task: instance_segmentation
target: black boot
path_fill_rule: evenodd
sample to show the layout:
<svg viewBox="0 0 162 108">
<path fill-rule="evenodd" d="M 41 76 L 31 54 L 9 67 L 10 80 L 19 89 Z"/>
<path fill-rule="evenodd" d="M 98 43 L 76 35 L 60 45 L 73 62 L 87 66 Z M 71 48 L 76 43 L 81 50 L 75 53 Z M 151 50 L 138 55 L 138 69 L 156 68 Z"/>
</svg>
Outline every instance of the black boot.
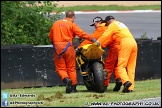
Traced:
<svg viewBox="0 0 162 108">
<path fill-rule="evenodd" d="M 76 88 L 76 84 L 74 85 L 72 85 L 72 92 L 78 92 Z"/>
<path fill-rule="evenodd" d="M 68 78 L 64 78 L 63 81 L 66 85 L 66 93 L 71 93 L 72 91 L 72 81 Z"/>
<path fill-rule="evenodd" d="M 117 80 L 116 78 L 116 84 L 113 90 L 114 91 L 119 91 L 122 85 L 122 83 L 119 77 Z"/>
<path fill-rule="evenodd" d="M 128 92 L 128 88 L 133 84 L 129 81 L 127 81 L 124 83 L 124 87 L 122 91 L 122 92 L 127 93 Z"/>
</svg>

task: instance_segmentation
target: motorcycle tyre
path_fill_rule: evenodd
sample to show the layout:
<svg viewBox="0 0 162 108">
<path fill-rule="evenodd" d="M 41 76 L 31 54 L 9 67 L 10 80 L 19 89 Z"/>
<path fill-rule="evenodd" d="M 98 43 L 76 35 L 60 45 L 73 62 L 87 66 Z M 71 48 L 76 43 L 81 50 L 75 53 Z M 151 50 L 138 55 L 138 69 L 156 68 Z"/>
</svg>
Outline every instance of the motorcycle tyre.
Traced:
<svg viewBox="0 0 162 108">
<path fill-rule="evenodd" d="M 103 68 L 103 64 L 99 62 L 94 62 L 92 66 L 92 67 L 94 71 L 94 76 L 95 90 L 96 92 L 101 93 L 105 92 L 106 88 L 105 90 L 104 81 L 104 77 Z"/>
</svg>

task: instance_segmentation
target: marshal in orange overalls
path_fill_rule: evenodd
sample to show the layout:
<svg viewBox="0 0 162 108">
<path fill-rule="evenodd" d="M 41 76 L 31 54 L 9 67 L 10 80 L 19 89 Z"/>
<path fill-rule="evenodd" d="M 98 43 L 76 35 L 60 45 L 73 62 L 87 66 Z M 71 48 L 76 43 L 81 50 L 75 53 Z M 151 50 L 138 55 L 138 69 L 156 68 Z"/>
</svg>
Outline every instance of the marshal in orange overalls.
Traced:
<svg viewBox="0 0 162 108">
<path fill-rule="evenodd" d="M 51 42 L 54 46 L 55 49 L 54 54 L 54 63 L 56 70 L 57 74 L 58 73 L 62 80 L 65 78 L 70 78 L 72 81 L 72 85 L 78 84 L 77 83 L 76 66 L 76 55 L 73 44 L 72 43 L 72 39 L 77 35 L 78 37 L 90 40 L 93 38 L 81 29 L 77 24 L 73 22 L 68 18 L 64 18 L 63 20 L 59 20 L 54 23 L 50 31 L 49 38 Z M 65 50 L 67 51 L 64 51 Z"/>
<path fill-rule="evenodd" d="M 137 44 L 135 40 L 127 27 L 122 23 L 118 21 L 114 20 L 108 27 L 104 33 L 97 41 L 99 41 L 101 45 L 102 46 L 104 47 L 110 44 L 110 43 L 114 43 L 119 45 L 118 58 L 117 67 L 115 69 L 118 73 L 121 79 L 122 83 L 123 84 L 128 81 L 129 81 L 133 84 L 127 89 L 129 90 L 133 90 L 134 88 L 135 69 L 136 68 L 137 50 Z"/>
</svg>

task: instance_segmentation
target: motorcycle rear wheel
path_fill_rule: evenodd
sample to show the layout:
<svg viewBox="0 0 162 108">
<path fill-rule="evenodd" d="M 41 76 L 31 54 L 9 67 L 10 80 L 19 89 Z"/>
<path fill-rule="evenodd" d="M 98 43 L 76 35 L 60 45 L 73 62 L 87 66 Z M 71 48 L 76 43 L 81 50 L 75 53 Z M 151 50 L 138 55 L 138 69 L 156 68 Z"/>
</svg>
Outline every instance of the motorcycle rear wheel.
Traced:
<svg viewBox="0 0 162 108">
<path fill-rule="evenodd" d="M 103 68 L 103 64 L 99 62 L 94 62 L 92 66 L 94 74 L 94 81 L 95 85 L 94 88 L 95 86 L 95 91 L 99 93 L 101 93 L 105 92 L 106 88 L 105 90 L 104 81 L 104 77 Z"/>
</svg>

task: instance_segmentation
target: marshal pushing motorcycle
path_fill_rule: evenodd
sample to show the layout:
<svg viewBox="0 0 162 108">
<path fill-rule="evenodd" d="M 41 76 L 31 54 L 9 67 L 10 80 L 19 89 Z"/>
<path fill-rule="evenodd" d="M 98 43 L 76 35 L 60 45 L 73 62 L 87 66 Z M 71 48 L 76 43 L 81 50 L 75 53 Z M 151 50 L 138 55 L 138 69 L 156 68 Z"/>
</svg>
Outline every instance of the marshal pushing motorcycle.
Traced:
<svg viewBox="0 0 162 108">
<path fill-rule="evenodd" d="M 93 44 L 88 44 L 83 46 L 81 47 L 83 48 L 80 48 L 76 55 L 77 55 L 76 58 L 77 63 L 79 67 L 81 75 L 82 75 L 83 81 L 87 89 L 87 90 L 91 91 L 95 91 L 96 92 L 101 93 L 105 92 L 106 88 L 104 85 L 104 78 L 105 80 L 108 73 L 107 72 L 103 70 L 104 64 L 103 58 L 102 56 L 105 52 L 102 48 L 101 46 L 97 46 Z"/>
</svg>

